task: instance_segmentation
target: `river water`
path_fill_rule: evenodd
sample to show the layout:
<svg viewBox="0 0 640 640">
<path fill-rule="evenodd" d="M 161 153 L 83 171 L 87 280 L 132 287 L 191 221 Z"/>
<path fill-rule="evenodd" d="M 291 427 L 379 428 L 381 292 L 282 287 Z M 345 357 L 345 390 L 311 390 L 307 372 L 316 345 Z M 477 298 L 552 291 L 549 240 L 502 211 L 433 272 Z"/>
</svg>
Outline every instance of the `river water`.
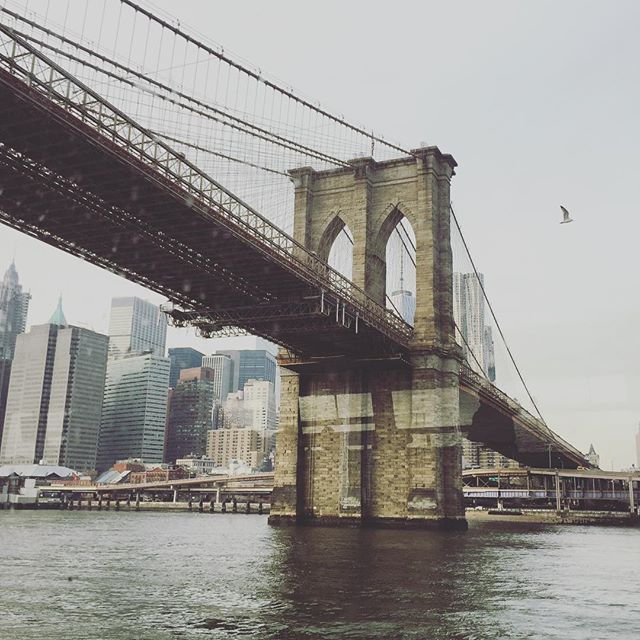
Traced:
<svg viewBox="0 0 640 640">
<path fill-rule="evenodd" d="M 5 640 L 135 640 L 251 638 L 263 639 L 326 638 L 382 639 L 488 639 L 555 638 L 565 640 L 640 639 L 640 529 L 585 527 L 498 522 L 473 523 L 465 533 L 311 528 L 278 529 L 269 527 L 264 516 L 185 513 L 2 511 L 0 515 L 0 639 Z"/>
</svg>

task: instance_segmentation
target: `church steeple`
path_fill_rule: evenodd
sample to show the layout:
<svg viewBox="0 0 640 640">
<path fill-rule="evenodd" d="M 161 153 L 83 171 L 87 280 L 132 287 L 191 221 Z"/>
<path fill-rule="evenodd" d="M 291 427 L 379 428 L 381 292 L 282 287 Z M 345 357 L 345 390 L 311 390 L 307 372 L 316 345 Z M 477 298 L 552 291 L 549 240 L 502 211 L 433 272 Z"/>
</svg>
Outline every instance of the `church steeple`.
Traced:
<svg viewBox="0 0 640 640">
<path fill-rule="evenodd" d="M 56 309 L 50 319 L 48 324 L 52 324 L 60 326 L 67 326 L 67 322 L 64 313 L 62 309 L 62 296 L 59 296 L 58 303 Z"/>
</svg>

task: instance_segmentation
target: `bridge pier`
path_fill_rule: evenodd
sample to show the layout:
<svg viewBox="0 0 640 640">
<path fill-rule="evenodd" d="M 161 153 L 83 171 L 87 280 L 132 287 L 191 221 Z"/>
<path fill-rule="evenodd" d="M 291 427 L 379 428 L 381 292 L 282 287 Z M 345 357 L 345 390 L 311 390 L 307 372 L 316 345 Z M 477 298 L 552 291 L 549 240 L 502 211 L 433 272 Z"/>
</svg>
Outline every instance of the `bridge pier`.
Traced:
<svg viewBox="0 0 640 640">
<path fill-rule="evenodd" d="M 454 339 L 451 248 L 449 229 L 449 184 L 456 162 L 435 147 L 416 150 L 413 156 L 379 163 L 368 157 L 354 160 L 350 168 L 319 172 L 306 168 L 291 172 L 295 185 L 294 237 L 325 261 L 338 234 L 346 224 L 353 232 L 353 281 L 381 306 L 386 306 L 386 246 L 391 233 L 406 217 L 416 237 L 416 304 L 413 339 L 403 352 L 324 358 L 312 354 L 296 357 L 282 351 L 278 360 L 282 368 L 280 418 L 270 524 L 298 523 L 333 525 L 466 528 L 462 491 L 459 380 L 461 352 Z"/>
<path fill-rule="evenodd" d="M 280 426 L 270 524 L 298 523 L 344 525 L 465 528 L 461 473 L 461 438 L 457 424 L 458 400 L 458 359 L 430 354 L 414 358 L 413 367 L 369 365 L 342 371 L 301 372 L 282 371 Z"/>
</svg>

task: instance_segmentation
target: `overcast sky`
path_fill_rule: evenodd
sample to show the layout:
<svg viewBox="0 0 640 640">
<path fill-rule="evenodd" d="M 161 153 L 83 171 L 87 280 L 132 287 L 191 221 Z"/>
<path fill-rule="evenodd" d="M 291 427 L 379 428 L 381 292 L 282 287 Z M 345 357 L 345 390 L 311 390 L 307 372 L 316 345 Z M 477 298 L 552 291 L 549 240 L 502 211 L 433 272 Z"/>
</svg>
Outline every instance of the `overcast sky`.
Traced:
<svg viewBox="0 0 640 640">
<path fill-rule="evenodd" d="M 605 468 L 628 466 L 635 461 L 634 438 L 640 416 L 640 317 L 638 256 L 640 165 L 638 158 L 640 99 L 638 76 L 640 3 L 571 1 L 397 2 L 232 2 L 155 2 L 178 18 L 186 30 L 192 25 L 218 43 L 336 111 L 412 148 L 426 142 L 454 155 L 459 164 L 452 186 L 453 203 L 506 335 L 549 426 L 584 451 L 593 443 Z M 47 322 L 61 292 L 68 321 L 106 332 L 110 297 L 117 295 L 138 295 L 161 303 L 161 297 L 4 227 L 0 229 L 1 270 L 15 257 L 21 281 L 33 293 L 29 324 Z M 189 344 L 210 352 L 216 345 L 199 342 L 186 331 L 171 331 L 170 346 Z M 575 223 L 560 226 L 560 203 L 570 210 Z"/>
</svg>

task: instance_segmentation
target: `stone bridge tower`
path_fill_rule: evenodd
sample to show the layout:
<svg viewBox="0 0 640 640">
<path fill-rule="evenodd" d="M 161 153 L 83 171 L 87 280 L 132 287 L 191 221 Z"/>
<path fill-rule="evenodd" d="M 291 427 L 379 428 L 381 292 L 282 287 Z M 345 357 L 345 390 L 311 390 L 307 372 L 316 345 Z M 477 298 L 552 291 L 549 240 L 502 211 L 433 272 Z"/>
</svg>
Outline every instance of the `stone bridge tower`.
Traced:
<svg viewBox="0 0 640 640">
<path fill-rule="evenodd" d="M 413 156 L 378 163 L 369 157 L 353 160 L 348 168 L 318 172 L 306 167 L 290 172 L 295 185 L 294 238 L 327 261 L 332 244 L 346 224 L 353 234 L 353 281 L 381 305 L 385 306 L 387 240 L 404 216 L 411 223 L 416 239 L 416 312 L 408 362 L 395 359 L 344 360 L 292 362 L 281 352 L 282 374 L 280 424 L 277 440 L 275 482 L 270 523 L 304 522 L 321 524 L 466 527 L 462 491 L 459 419 L 459 370 L 461 355 L 454 338 L 450 228 L 450 182 L 457 162 L 434 146 L 415 150 Z"/>
</svg>

